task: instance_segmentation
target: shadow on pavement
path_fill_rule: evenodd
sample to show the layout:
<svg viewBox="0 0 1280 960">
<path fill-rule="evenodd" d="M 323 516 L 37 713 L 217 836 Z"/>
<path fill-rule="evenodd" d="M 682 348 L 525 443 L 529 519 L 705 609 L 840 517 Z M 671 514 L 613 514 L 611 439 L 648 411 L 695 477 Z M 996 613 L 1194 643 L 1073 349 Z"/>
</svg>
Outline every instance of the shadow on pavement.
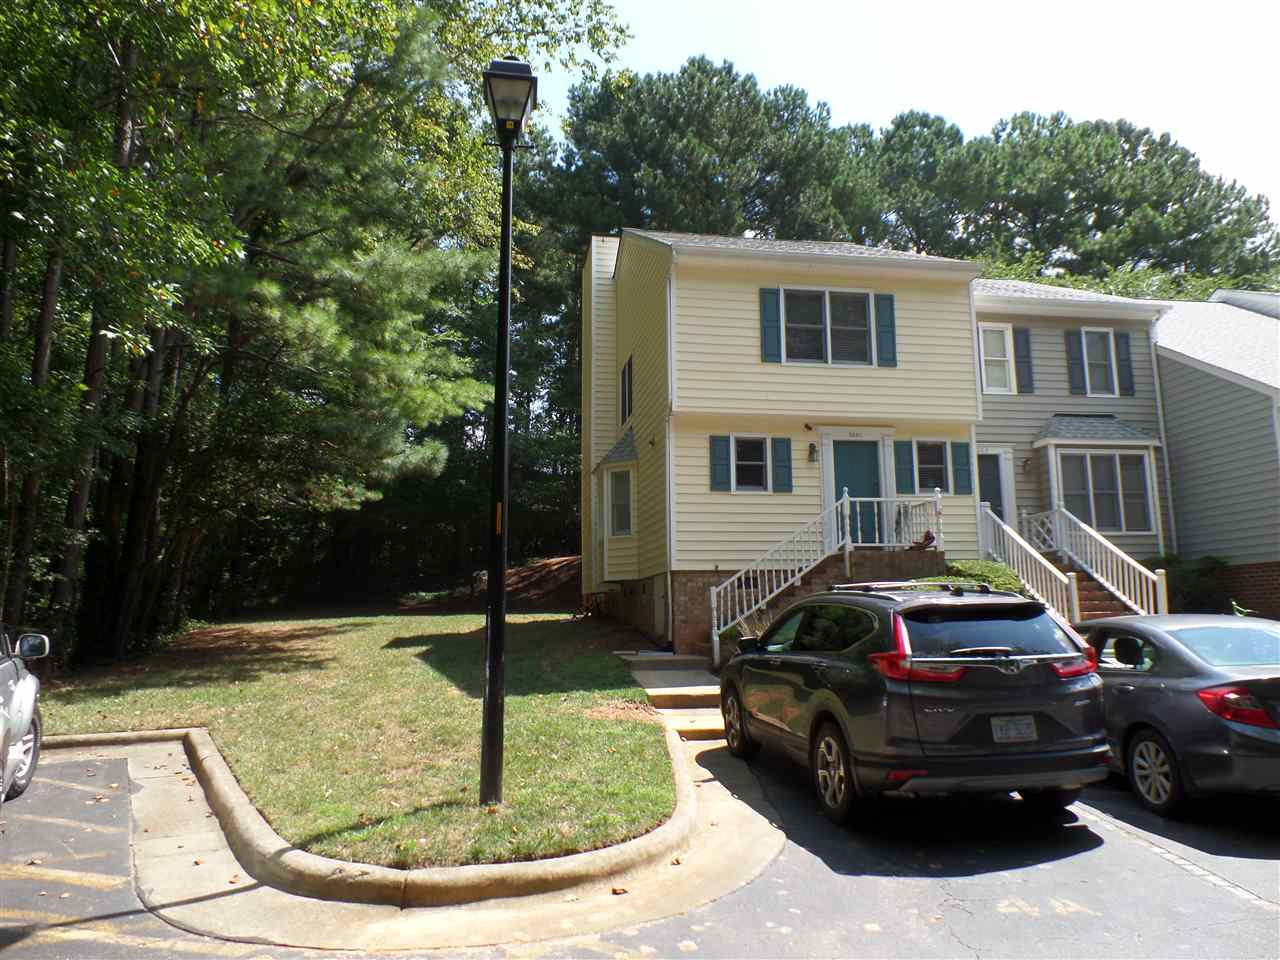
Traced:
<svg viewBox="0 0 1280 960">
<path fill-rule="evenodd" d="M 1141 806 L 1122 778 L 1113 778 L 1086 791 L 1083 800 L 1091 806 L 1128 825 L 1211 855 L 1251 859 L 1280 861 L 1280 820 L 1276 815 L 1276 798 L 1251 795 L 1215 795 L 1190 801 L 1178 810 L 1175 818 L 1162 817 Z"/>
<path fill-rule="evenodd" d="M 775 822 L 791 841 L 819 858 L 832 870 L 840 874 L 894 877 L 947 877 L 970 876 L 1029 867 L 1072 857 L 1103 846 L 1103 839 L 1069 810 L 1049 816 L 1028 812 L 1013 797 L 955 797 L 932 799 L 895 799 L 869 803 L 856 813 L 849 827 L 836 827 L 822 815 L 810 788 L 806 769 L 780 754 L 765 749 L 750 765 L 768 804 L 752 803 L 752 791 L 733 791 L 735 796 Z M 746 766 L 724 748 L 701 753 L 697 762 L 726 787 L 741 779 Z"/>
</svg>

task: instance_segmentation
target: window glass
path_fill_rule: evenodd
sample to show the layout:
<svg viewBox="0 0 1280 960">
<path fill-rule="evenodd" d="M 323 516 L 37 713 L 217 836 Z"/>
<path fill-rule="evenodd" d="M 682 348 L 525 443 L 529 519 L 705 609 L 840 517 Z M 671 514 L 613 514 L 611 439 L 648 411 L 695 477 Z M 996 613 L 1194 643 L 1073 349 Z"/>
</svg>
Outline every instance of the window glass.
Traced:
<svg viewBox="0 0 1280 960">
<path fill-rule="evenodd" d="M 1147 498 L 1146 469 L 1145 457 L 1141 455 L 1123 455 L 1119 456 L 1124 515 L 1125 530 L 1140 531 L 1151 529 L 1150 511 Z"/>
<path fill-rule="evenodd" d="M 1280 626 L 1250 624 L 1178 628 L 1167 631 L 1200 658 L 1214 666 L 1280 665 Z"/>
<path fill-rule="evenodd" d="M 845 605 L 826 604 L 811 607 L 809 616 L 796 638 L 795 649 L 813 652 L 838 652 L 854 645 L 874 632 L 877 621 L 868 611 Z"/>
<path fill-rule="evenodd" d="M 940 488 L 945 492 L 949 490 L 946 446 L 946 442 L 918 441 L 916 445 L 918 480 L 918 489 L 923 492 L 931 492 L 935 487 Z"/>
<path fill-rule="evenodd" d="M 1148 672 L 1153 669 L 1156 659 L 1156 648 L 1149 641 L 1130 636 L 1108 637 L 1099 656 L 1099 667 L 1104 669 L 1139 672 Z M 1117 655 L 1117 646 L 1120 646 L 1120 656 Z"/>
<path fill-rule="evenodd" d="M 832 357 L 834 362 L 871 363 L 871 345 L 868 295 L 830 292 L 831 329 L 830 333 Z"/>
<path fill-rule="evenodd" d="M 628 359 L 620 372 L 620 423 L 625 424 L 629 418 L 632 410 L 633 401 L 632 382 L 632 357 Z"/>
<path fill-rule="evenodd" d="M 764 642 L 764 649 L 769 653 L 782 653 L 791 651 L 800 627 L 810 609 L 806 608 L 795 612 L 786 617 L 778 626 L 766 635 Z"/>
<path fill-rule="evenodd" d="M 1059 624 L 1048 615 L 1039 603 L 1029 603 L 1013 606 L 991 607 L 974 606 L 956 607 L 927 607 L 910 610 L 903 615 L 913 653 L 925 656 L 944 656 L 969 648 L 1008 647 L 1016 655 L 1076 652 L 1078 648 Z"/>
<path fill-rule="evenodd" d="M 1012 382 L 1008 344 L 1004 328 L 985 328 L 981 329 L 981 340 L 984 383 L 987 389 L 995 391 L 1011 391 Z"/>
<path fill-rule="evenodd" d="M 611 535 L 616 536 L 631 534 L 631 480 L 629 471 L 615 471 L 610 473 Z"/>
<path fill-rule="evenodd" d="M 1115 455 L 1090 455 L 1090 467 L 1092 479 L 1095 520 L 1094 526 L 1101 530 L 1121 530 L 1120 498 Z"/>
<path fill-rule="evenodd" d="M 1093 525 L 1093 516 L 1091 506 L 1085 457 L 1081 455 L 1063 455 L 1060 460 L 1064 503 L 1068 511 L 1086 524 Z"/>
<path fill-rule="evenodd" d="M 788 361 L 798 360 L 821 361 L 826 362 L 825 297 L 824 291 L 786 290 L 785 295 L 786 356 Z"/>
<path fill-rule="evenodd" d="M 767 445 L 764 438 L 735 438 L 734 444 L 735 466 L 735 485 L 738 490 L 749 489 L 763 490 L 767 489 Z"/>
<path fill-rule="evenodd" d="M 1115 387 L 1112 374 L 1111 334 L 1106 331 L 1086 331 L 1085 336 L 1086 363 L 1088 374 L 1088 392 L 1095 394 L 1115 394 Z"/>
</svg>

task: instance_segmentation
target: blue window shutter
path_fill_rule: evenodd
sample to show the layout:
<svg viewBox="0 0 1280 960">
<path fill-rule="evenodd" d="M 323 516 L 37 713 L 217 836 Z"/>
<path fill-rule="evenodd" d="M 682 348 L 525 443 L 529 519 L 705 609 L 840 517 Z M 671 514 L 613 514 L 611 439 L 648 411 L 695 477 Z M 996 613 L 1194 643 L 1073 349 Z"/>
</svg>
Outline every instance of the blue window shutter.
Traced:
<svg viewBox="0 0 1280 960">
<path fill-rule="evenodd" d="M 1031 353 L 1031 331 L 1027 328 L 1013 328 L 1013 335 L 1017 388 L 1018 394 L 1029 394 L 1034 393 L 1033 367 Z"/>
<path fill-rule="evenodd" d="M 1074 395 L 1086 395 L 1086 387 L 1083 348 L 1083 330 L 1064 330 L 1069 382 L 1069 392 Z"/>
<path fill-rule="evenodd" d="M 771 442 L 772 491 L 792 493 L 791 439 L 784 437 L 773 437 Z"/>
<path fill-rule="evenodd" d="M 897 367 L 895 307 L 893 294 L 875 294 L 877 366 Z"/>
<path fill-rule="evenodd" d="M 1125 332 L 1114 333 L 1119 390 L 1119 394 L 1125 396 L 1135 396 L 1135 386 L 1131 352 L 1130 334 Z"/>
<path fill-rule="evenodd" d="M 915 494 L 915 471 L 913 441 L 906 441 L 894 441 L 895 483 L 897 494 Z"/>
<path fill-rule="evenodd" d="M 731 489 L 730 476 L 730 436 L 710 436 L 710 457 L 711 491 L 727 491 Z"/>
<path fill-rule="evenodd" d="M 973 491 L 972 474 L 970 455 L 970 444 L 966 442 L 951 442 L 951 456 L 954 481 L 954 493 L 958 495 L 971 495 Z"/>
<path fill-rule="evenodd" d="M 760 293 L 761 331 L 761 358 L 763 362 L 781 363 L 781 338 L 780 293 L 777 288 L 761 288 Z"/>
</svg>

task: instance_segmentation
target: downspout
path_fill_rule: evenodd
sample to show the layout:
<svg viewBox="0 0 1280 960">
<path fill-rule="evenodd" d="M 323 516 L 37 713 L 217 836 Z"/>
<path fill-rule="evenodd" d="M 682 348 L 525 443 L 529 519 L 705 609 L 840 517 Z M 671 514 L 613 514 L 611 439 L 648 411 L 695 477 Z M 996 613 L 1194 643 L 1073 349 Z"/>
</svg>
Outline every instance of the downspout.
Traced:
<svg viewBox="0 0 1280 960">
<path fill-rule="evenodd" d="M 1168 308 L 1161 309 L 1149 325 L 1149 339 L 1155 388 L 1156 404 L 1161 445 L 1161 456 L 1165 472 L 1165 491 L 1167 499 L 1170 553 L 1177 553 L 1177 541 L 1173 491 L 1173 485 L 1166 431 L 1166 424 L 1163 406 L 1163 393 L 1156 342 L 1156 329 L 1159 318 Z M 1163 532 L 1163 512 L 1157 509 L 1157 520 Z M 1165 553 L 1162 534 L 1161 539 L 1161 554 Z"/>
</svg>

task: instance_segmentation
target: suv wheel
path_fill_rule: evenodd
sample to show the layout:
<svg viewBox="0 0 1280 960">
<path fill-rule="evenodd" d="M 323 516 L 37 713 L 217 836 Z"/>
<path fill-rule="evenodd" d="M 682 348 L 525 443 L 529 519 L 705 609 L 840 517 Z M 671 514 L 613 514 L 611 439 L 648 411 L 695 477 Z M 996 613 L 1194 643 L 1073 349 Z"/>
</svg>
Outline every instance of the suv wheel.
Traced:
<svg viewBox="0 0 1280 960">
<path fill-rule="evenodd" d="M 1139 801 L 1150 810 L 1162 815 L 1169 815 L 1184 799 L 1184 792 L 1175 755 L 1167 740 L 1154 729 L 1146 729 L 1137 733 L 1129 744 L 1126 767 L 1130 784 Z"/>
<path fill-rule="evenodd" d="M 847 822 L 852 810 L 855 791 L 852 772 L 852 766 L 846 742 L 838 726 L 827 721 L 819 728 L 810 745 L 810 768 L 817 797 L 824 813 L 833 823 L 842 824 Z"/>
<path fill-rule="evenodd" d="M 745 760 L 753 758 L 759 749 L 759 744 L 748 736 L 744 711 L 736 688 L 730 686 L 725 692 L 722 699 L 722 713 L 724 722 L 726 739 L 730 752 L 734 755 Z"/>
</svg>

